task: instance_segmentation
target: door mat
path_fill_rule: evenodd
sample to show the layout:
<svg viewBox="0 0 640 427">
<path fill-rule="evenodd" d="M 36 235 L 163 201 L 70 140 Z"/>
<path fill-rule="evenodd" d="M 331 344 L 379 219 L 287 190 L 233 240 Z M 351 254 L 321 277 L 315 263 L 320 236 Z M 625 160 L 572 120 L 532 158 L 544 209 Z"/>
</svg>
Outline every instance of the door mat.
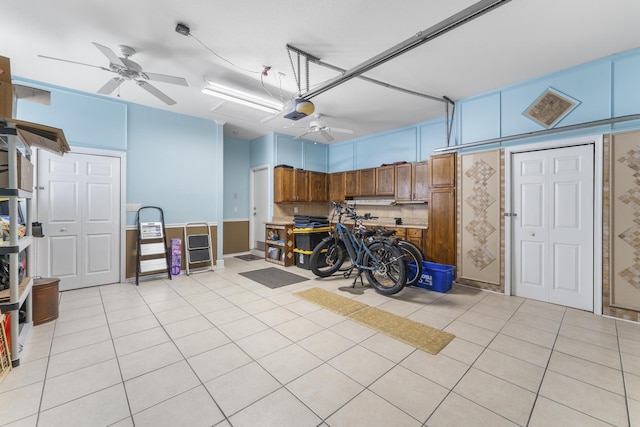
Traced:
<svg viewBox="0 0 640 427">
<path fill-rule="evenodd" d="M 454 339 L 455 335 L 394 314 L 386 311 L 375 308 L 343 296 L 318 288 L 313 288 L 293 294 L 327 309 L 346 316 L 355 321 L 378 331 L 393 338 L 435 355 L 439 353 L 446 345 Z"/>
<path fill-rule="evenodd" d="M 247 261 L 263 260 L 265 258 L 263 257 L 252 254 L 246 254 L 244 255 L 238 255 L 234 257 L 240 259 L 242 260 Z"/>
<path fill-rule="evenodd" d="M 284 271 L 274 267 L 269 268 L 239 273 L 241 275 L 252 280 L 270 288 L 273 289 L 308 280 L 308 278 Z"/>
</svg>

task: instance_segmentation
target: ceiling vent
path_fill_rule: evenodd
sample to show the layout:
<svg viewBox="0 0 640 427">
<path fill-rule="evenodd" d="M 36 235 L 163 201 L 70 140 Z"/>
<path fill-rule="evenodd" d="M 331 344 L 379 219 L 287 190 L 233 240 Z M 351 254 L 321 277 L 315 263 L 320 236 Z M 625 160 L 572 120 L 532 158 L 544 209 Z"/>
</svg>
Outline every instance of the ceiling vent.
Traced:
<svg viewBox="0 0 640 427">
<path fill-rule="evenodd" d="M 580 102 L 552 88 L 547 88 L 522 114 L 526 117 L 535 122 L 548 129 L 553 127 L 563 118 L 579 105 Z"/>
</svg>

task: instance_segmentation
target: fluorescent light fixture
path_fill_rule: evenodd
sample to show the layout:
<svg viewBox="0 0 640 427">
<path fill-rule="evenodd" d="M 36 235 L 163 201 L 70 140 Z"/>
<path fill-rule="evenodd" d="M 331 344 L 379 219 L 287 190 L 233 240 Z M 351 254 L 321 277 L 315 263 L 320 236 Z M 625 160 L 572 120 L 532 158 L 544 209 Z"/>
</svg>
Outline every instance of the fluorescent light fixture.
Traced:
<svg viewBox="0 0 640 427">
<path fill-rule="evenodd" d="M 202 93 L 216 97 L 246 106 L 274 114 L 282 111 L 283 105 L 282 103 L 276 100 L 264 98 L 239 90 L 208 81 L 202 90 Z"/>
</svg>

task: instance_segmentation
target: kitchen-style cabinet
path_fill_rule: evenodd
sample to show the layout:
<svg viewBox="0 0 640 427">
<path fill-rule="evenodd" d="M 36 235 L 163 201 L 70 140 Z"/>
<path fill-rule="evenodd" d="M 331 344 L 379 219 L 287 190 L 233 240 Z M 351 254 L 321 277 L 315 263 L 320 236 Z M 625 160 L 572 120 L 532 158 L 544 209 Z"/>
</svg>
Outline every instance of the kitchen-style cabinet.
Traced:
<svg viewBox="0 0 640 427">
<path fill-rule="evenodd" d="M 395 200 L 400 202 L 417 201 L 428 201 L 429 189 L 428 178 L 428 161 L 423 162 L 399 164 L 395 166 Z"/>
<path fill-rule="evenodd" d="M 391 166 L 384 166 L 376 168 L 375 172 L 376 176 L 376 181 L 375 195 L 395 195 L 395 168 L 392 164 Z"/>
<path fill-rule="evenodd" d="M 329 174 L 329 191 L 329 201 L 344 202 L 345 200 L 345 190 L 346 192 L 345 183 L 346 183 L 345 178 L 346 172 L 338 172 L 336 173 Z"/>
<path fill-rule="evenodd" d="M 308 202 L 328 202 L 328 181 L 326 173 L 309 171 L 307 174 L 308 180 Z"/>
<path fill-rule="evenodd" d="M 371 196 L 376 195 L 376 168 L 360 169 L 360 185 L 358 195 L 361 196 Z"/>
</svg>

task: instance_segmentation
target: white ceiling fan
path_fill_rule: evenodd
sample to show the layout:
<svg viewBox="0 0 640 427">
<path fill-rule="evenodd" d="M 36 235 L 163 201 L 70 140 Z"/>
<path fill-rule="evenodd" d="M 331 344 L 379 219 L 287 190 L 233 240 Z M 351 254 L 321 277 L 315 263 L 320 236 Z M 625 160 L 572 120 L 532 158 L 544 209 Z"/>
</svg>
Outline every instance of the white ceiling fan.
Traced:
<svg viewBox="0 0 640 427">
<path fill-rule="evenodd" d="M 145 72 L 139 64 L 129 59 L 136 52 L 133 48 L 123 45 L 119 46 L 123 57 L 119 57 L 109 48 L 94 42 L 92 43 L 106 56 L 109 61 L 109 67 L 105 67 L 42 55 L 38 55 L 39 57 L 97 68 L 117 74 L 117 76 L 112 78 L 97 91 L 100 94 L 108 95 L 112 93 L 125 81 L 130 80 L 134 81 L 141 87 L 168 105 L 177 104 L 175 101 L 147 81 L 155 81 L 185 86 L 189 86 L 185 78 L 155 73 Z"/>
<path fill-rule="evenodd" d="M 314 114 L 315 119 L 310 122 L 308 127 L 306 127 L 304 132 L 296 136 L 292 139 L 298 139 L 310 134 L 319 133 L 323 137 L 326 142 L 332 142 L 336 139 L 329 133 L 332 132 L 349 134 L 353 134 L 353 130 L 349 129 L 340 128 L 327 126 L 327 124 L 321 120 L 322 115 L 318 113 Z"/>
</svg>

